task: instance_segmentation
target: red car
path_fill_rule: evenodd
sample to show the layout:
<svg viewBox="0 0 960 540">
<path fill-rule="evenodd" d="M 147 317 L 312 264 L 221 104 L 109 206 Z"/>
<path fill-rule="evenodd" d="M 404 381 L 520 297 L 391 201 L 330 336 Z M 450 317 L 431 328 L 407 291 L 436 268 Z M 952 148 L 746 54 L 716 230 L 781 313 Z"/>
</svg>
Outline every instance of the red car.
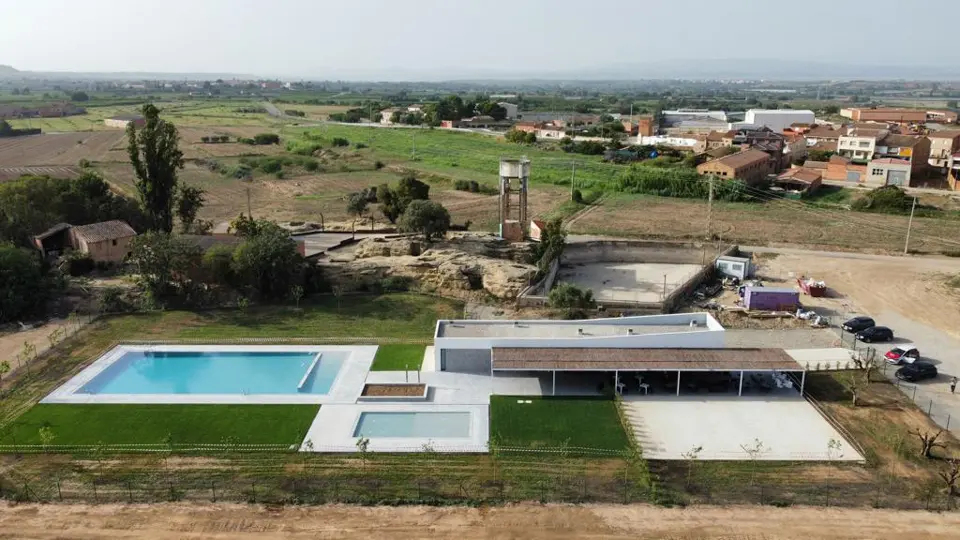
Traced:
<svg viewBox="0 0 960 540">
<path fill-rule="evenodd" d="M 920 358 L 918 350 L 914 345 L 899 345 L 889 351 L 884 355 L 887 361 L 892 364 L 903 364 L 901 363 L 911 364 Z"/>
</svg>

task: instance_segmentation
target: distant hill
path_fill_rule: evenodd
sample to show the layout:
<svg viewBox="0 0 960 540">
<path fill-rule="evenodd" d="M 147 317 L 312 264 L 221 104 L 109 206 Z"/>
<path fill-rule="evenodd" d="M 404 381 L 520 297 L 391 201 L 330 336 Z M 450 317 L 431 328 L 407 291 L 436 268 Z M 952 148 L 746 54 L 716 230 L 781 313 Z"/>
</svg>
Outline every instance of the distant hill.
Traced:
<svg viewBox="0 0 960 540">
<path fill-rule="evenodd" d="M 20 72 L 11 66 L 5 65 L 0 64 L 0 76 L 15 76 L 20 74 Z"/>
<path fill-rule="evenodd" d="M 158 80 L 174 81 L 179 80 L 211 80 L 222 79 L 227 80 L 234 79 L 249 80 L 258 79 L 259 77 L 247 74 L 219 73 L 172 73 L 150 72 L 65 72 L 21 71 L 7 65 L 0 65 L 0 78 L 54 79 L 79 80 L 116 80 L 125 81 Z"/>
</svg>

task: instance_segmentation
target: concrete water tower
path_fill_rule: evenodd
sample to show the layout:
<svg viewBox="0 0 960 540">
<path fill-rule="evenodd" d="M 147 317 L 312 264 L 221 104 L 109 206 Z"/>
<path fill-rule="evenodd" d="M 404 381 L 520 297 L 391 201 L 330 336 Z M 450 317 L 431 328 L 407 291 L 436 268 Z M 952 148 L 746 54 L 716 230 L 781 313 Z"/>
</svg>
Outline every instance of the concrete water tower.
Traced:
<svg viewBox="0 0 960 540">
<path fill-rule="evenodd" d="M 500 164 L 499 233 L 502 238 L 514 242 L 523 241 L 526 236 L 526 232 L 528 221 L 528 204 L 527 200 L 530 165 L 530 160 L 525 157 L 518 159 L 501 159 Z M 510 195 L 515 193 L 517 195 L 515 203 Z"/>
</svg>

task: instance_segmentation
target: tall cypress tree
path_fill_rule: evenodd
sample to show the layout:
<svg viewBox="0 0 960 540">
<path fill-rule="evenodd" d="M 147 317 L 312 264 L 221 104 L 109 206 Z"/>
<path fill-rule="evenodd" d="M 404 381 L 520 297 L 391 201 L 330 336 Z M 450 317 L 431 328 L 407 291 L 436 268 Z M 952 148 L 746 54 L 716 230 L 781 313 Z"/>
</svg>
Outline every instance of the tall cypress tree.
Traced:
<svg viewBox="0 0 960 540">
<path fill-rule="evenodd" d="M 160 119 L 159 111 L 153 104 L 145 104 L 141 110 L 145 119 L 145 125 L 139 130 L 132 121 L 127 128 L 129 156 L 137 178 L 136 185 L 144 212 L 148 219 L 150 229 L 170 233 L 173 229 L 174 209 L 178 185 L 177 170 L 184 168 L 183 155 L 178 146 L 179 135 L 175 125 Z"/>
</svg>

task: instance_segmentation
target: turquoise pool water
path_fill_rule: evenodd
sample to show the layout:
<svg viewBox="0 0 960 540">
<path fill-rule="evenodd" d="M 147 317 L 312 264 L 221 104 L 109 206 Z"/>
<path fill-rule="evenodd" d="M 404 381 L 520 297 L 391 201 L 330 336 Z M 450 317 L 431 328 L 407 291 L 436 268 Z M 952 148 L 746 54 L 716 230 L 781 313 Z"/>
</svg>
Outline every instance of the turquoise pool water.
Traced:
<svg viewBox="0 0 960 540">
<path fill-rule="evenodd" d="M 353 437 L 411 437 L 464 438 L 470 436 L 470 412 L 362 412 Z"/>
<path fill-rule="evenodd" d="M 323 352 L 314 366 L 317 352 L 216 352 L 180 351 L 164 352 L 131 350 L 126 352 L 117 360 L 80 389 L 79 393 L 100 394 L 327 394 L 338 374 L 344 359 L 342 354 Z M 309 376 L 307 370 L 313 366 Z"/>
</svg>

